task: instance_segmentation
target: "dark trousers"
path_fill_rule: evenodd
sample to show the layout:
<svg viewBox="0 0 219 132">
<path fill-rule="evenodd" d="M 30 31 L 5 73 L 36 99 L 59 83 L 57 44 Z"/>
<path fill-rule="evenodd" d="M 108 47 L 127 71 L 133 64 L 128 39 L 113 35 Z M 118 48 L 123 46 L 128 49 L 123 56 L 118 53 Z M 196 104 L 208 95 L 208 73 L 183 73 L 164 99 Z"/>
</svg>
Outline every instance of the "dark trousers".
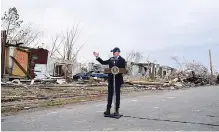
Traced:
<svg viewBox="0 0 219 132">
<path fill-rule="evenodd" d="M 108 101 L 107 108 L 110 109 L 112 104 L 113 99 L 114 91 L 113 81 L 111 80 L 112 81 L 108 81 Z M 116 81 L 116 89 L 115 87 L 116 91 L 116 108 L 120 108 L 120 95 L 121 83 L 118 83 L 118 81 Z"/>
</svg>

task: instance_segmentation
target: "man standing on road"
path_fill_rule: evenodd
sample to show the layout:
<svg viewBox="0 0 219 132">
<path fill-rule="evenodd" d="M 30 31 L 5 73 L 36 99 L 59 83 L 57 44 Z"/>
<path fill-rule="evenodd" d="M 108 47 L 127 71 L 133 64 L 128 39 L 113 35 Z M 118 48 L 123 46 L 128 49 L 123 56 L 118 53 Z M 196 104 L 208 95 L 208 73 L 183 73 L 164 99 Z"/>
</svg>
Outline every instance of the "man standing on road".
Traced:
<svg viewBox="0 0 219 132">
<path fill-rule="evenodd" d="M 110 51 L 113 52 L 113 57 L 112 57 L 109 59 L 104 61 L 99 57 L 99 53 L 95 52 L 93 52 L 94 56 L 95 56 L 97 61 L 101 63 L 103 65 L 109 65 L 109 68 L 113 68 L 111 67 L 116 66 L 119 68 L 125 68 L 125 59 L 120 56 L 120 49 L 117 47 Z M 116 88 L 115 86 L 116 94 L 116 110 L 114 114 L 117 115 L 119 115 L 120 101 L 120 90 L 121 86 L 124 82 L 123 79 L 123 75 L 121 74 L 117 74 L 115 77 L 115 82 Z M 112 103 L 113 95 L 114 91 L 113 84 L 113 74 L 108 74 L 108 102 L 106 111 L 104 113 L 105 116 L 109 116 L 110 115 L 110 111 Z M 112 60 L 116 59 L 116 63 L 114 65 L 114 62 Z"/>
</svg>

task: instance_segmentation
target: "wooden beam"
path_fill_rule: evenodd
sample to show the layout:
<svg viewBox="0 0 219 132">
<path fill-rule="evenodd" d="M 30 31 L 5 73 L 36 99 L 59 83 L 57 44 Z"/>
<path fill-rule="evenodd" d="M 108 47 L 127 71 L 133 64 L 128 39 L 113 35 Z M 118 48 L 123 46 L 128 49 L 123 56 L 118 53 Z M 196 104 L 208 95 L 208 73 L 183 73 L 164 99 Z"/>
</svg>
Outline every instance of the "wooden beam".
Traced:
<svg viewBox="0 0 219 132">
<path fill-rule="evenodd" d="M 11 47 L 9 46 L 14 47 L 26 49 L 31 49 L 33 48 L 22 46 L 20 46 L 12 44 L 6 44 L 7 47 Z"/>
<path fill-rule="evenodd" d="M 24 74 L 30 78 L 27 72 L 19 63 L 13 56 L 10 56 L 12 59 L 18 66 L 23 72 Z"/>
</svg>

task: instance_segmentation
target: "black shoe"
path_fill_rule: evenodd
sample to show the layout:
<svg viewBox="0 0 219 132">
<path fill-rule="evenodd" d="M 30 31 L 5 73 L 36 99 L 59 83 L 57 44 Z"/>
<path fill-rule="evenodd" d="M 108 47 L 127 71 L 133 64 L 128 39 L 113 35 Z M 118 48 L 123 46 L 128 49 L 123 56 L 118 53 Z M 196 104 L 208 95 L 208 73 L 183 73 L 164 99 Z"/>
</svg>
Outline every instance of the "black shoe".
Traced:
<svg viewBox="0 0 219 132">
<path fill-rule="evenodd" d="M 107 109 L 104 113 L 104 116 L 110 116 L 110 109 L 108 107 Z"/>
<path fill-rule="evenodd" d="M 116 118 L 119 119 L 119 118 L 123 116 L 124 115 L 119 114 L 119 109 L 116 109 L 113 115 L 115 119 Z"/>
<path fill-rule="evenodd" d="M 119 109 L 117 107 L 114 113 L 114 115 L 121 115 L 119 113 Z"/>
</svg>

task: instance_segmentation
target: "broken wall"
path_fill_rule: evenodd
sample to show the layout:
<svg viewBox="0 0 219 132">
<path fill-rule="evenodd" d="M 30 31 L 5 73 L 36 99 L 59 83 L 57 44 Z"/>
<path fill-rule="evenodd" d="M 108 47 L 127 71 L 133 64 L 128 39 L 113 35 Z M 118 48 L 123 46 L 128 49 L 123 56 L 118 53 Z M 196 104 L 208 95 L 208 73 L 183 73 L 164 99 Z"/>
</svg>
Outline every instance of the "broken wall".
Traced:
<svg viewBox="0 0 219 132">
<path fill-rule="evenodd" d="M 69 71 L 72 77 L 77 73 L 81 72 L 81 64 L 76 62 L 72 62 L 67 60 L 65 60 L 58 58 L 54 58 L 50 57 L 49 59 L 48 57 L 47 68 L 47 73 L 52 76 L 55 76 L 55 66 L 58 65 L 62 65 L 66 67 L 61 67 Z"/>
<path fill-rule="evenodd" d="M 30 74 L 30 76 L 33 80 L 33 78 L 37 78 L 41 79 L 46 78 L 47 64 L 48 54 L 48 50 L 40 48 L 36 49 L 30 49 L 31 55 L 31 63 L 30 68 L 31 66 Z"/>
<path fill-rule="evenodd" d="M 166 66 L 160 66 L 160 64 L 148 63 L 150 64 L 146 63 L 141 63 L 127 62 L 127 65 L 128 75 L 134 77 L 144 77 L 152 79 L 157 79 L 155 78 L 159 79 L 164 78 L 170 76 L 171 73 L 173 68 Z"/>
</svg>

